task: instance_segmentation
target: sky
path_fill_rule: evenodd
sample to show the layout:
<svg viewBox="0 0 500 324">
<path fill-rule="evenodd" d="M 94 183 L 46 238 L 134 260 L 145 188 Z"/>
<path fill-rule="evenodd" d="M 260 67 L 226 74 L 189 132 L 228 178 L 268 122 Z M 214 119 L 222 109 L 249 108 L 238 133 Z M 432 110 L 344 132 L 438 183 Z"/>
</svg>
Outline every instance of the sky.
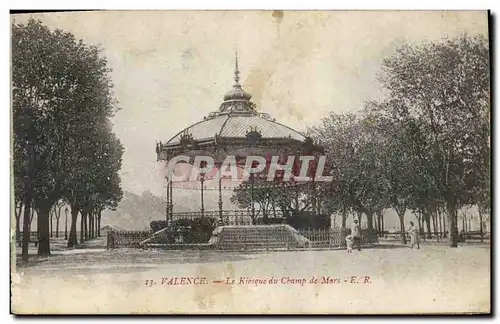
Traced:
<svg viewBox="0 0 500 324">
<path fill-rule="evenodd" d="M 156 141 L 165 142 L 184 128 L 201 120 L 211 112 L 218 110 L 224 94 L 232 88 L 235 50 L 238 52 L 241 81 L 244 90 L 252 95 L 258 111 L 269 113 L 281 123 L 301 131 L 317 123 L 330 112 L 355 112 L 362 108 L 364 101 L 384 98 L 377 80 L 383 58 L 390 56 L 401 42 L 418 43 L 456 36 L 463 33 L 487 35 L 487 13 L 483 11 L 202 11 L 103 11 L 99 12 L 59 13 L 15 15 L 15 21 L 24 21 L 30 17 L 39 19 L 50 28 L 59 28 L 70 32 L 88 44 L 100 45 L 111 69 L 115 95 L 120 109 L 113 119 L 114 129 L 125 148 L 121 173 L 123 189 L 138 194 L 148 190 L 157 195 L 164 195 L 164 180 L 158 176 L 155 148 Z"/>
</svg>

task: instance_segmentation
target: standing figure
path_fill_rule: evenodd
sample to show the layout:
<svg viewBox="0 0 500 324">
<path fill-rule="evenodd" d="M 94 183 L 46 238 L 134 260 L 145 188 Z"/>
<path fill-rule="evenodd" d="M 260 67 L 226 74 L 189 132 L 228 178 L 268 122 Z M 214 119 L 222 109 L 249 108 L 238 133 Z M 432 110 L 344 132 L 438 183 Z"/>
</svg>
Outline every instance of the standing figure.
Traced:
<svg viewBox="0 0 500 324">
<path fill-rule="evenodd" d="M 353 239 L 351 235 L 347 235 L 345 239 L 346 241 L 347 251 L 348 253 L 352 253 L 353 245 Z"/>
<path fill-rule="evenodd" d="M 410 226 L 408 230 L 410 237 L 410 248 L 413 248 L 415 244 L 417 245 L 417 249 L 420 249 L 419 244 L 418 231 L 416 227 L 413 222 L 414 221 L 410 221 Z"/>
<path fill-rule="evenodd" d="M 361 251 L 361 238 L 360 227 L 357 219 L 354 219 L 353 225 L 351 227 L 351 234 L 354 244 L 356 244 L 358 252 L 359 251 Z"/>
</svg>

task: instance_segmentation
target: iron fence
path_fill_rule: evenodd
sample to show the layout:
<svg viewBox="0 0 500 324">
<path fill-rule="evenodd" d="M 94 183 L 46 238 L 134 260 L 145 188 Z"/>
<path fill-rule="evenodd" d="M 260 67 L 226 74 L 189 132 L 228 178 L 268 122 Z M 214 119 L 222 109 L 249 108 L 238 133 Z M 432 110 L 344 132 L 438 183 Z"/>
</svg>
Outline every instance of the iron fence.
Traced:
<svg viewBox="0 0 500 324">
<path fill-rule="evenodd" d="M 121 248 L 136 247 L 140 247 L 140 242 L 141 242 L 151 236 L 152 233 L 149 231 L 107 231 L 107 248 Z"/>
<path fill-rule="evenodd" d="M 211 233 L 179 231 L 171 231 L 167 230 L 154 234 L 148 231 L 109 231 L 107 237 L 107 248 L 159 248 L 176 250 L 189 249 L 242 250 L 250 251 L 263 250 L 288 250 L 311 249 L 332 249 L 345 247 L 345 240 L 348 230 L 340 228 L 326 229 L 316 229 L 296 230 L 287 225 L 254 225 L 250 226 L 229 226 L 219 227 Z M 366 230 L 362 230 L 361 245 L 378 243 L 378 237 L 376 231 L 370 233 Z"/>
</svg>

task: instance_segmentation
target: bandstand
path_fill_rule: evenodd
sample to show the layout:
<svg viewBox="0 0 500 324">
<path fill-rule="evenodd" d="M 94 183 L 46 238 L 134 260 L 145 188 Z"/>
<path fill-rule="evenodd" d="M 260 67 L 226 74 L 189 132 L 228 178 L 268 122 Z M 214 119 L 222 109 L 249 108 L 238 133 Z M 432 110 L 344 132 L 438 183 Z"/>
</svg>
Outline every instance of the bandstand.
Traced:
<svg viewBox="0 0 500 324">
<path fill-rule="evenodd" d="M 243 90 L 240 82 L 237 55 L 234 74 L 234 84 L 231 90 L 224 95 L 223 101 L 218 110 L 211 113 L 200 121 L 180 131 L 166 142 L 158 142 L 156 146 L 157 160 L 166 163 L 175 157 L 183 155 L 193 159 L 197 156 L 208 156 L 213 158 L 214 164 L 213 170 L 200 175 L 195 181 L 174 181 L 166 176 L 166 219 L 170 221 L 182 218 L 205 217 L 216 217 L 220 223 L 227 225 L 249 223 L 248 219 L 254 219 L 255 213 L 253 200 L 251 210 L 225 210 L 222 196 L 224 191 L 232 191 L 236 185 L 246 182 L 249 190 L 253 192 L 254 180 L 253 174 L 248 178 L 242 176 L 241 167 L 237 174 L 241 177 L 241 182 L 227 181 L 222 177 L 214 176 L 220 169 L 226 156 L 234 156 L 238 165 L 245 165 L 248 156 L 259 156 L 267 158 L 278 156 L 281 164 L 289 155 L 318 155 L 324 150 L 303 134 L 289 127 L 279 123 L 268 114 L 258 112 L 255 105 L 251 100 L 251 95 Z M 199 190 L 200 212 L 187 212 L 179 213 L 174 210 L 175 188 L 187 188 Z M 204 191 L 208 187 L 218 191 L 218 210 L 205 210 L 204 201 Z"/>
</svg>

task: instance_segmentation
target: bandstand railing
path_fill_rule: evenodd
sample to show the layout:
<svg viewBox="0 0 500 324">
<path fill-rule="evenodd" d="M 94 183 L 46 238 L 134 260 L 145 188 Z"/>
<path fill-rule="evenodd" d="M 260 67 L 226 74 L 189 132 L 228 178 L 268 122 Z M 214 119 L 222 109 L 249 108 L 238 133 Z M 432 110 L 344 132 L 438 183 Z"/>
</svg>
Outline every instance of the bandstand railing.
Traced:
<svg viewBox="0 0 500 324">
<path fill-rule="evenodd" d="M 263 219 L 263 213 L 257 213 L 253 218 L 250 211 L 242 210 L 225 210 L 223 211 L 214 211 L 194 212 L 174 212 L 172 216 L 171 215 L 171 220 L 174 221 L 181 219 L 187 219 L 191 220 L 199 218 L 206 217 L 215 219 L 222 225 L 252 225 L 261 223 Z M 268 218 L 274 221 L 277 220 L 282 220 L 284 223 L 284 219 L 282 211 L 270 211 L 267 215 Z"/>
</svg>

